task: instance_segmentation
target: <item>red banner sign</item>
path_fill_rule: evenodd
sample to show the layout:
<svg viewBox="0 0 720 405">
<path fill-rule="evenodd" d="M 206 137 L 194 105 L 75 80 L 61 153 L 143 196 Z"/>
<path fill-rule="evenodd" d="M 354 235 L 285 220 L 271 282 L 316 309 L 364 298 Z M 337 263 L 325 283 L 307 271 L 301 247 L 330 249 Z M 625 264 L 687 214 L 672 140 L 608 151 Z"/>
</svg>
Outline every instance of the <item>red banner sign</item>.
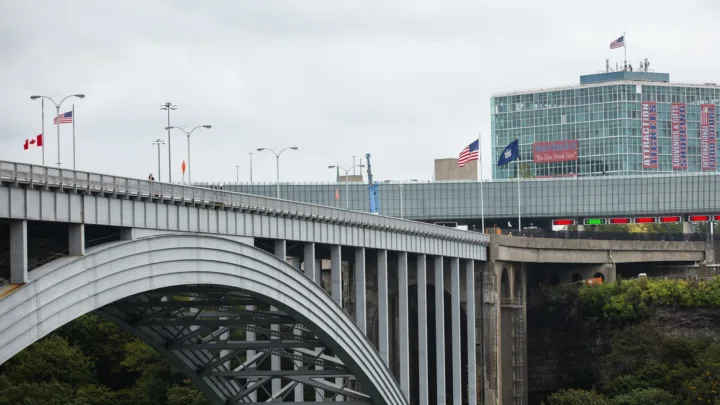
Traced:
<svg viewBox="0 0 720 405">
<path fill-rule="evenodd" d="M 561 140 L 563 141 L 543 142 L 533 143 L 533 159 L 535 163 L 557 162 L 578 160 L 578 140 Z"/>
<path fill-rule="evenodd" d="M 686 108 L 686 103 L 673 103 L 671 107 L 671 138 L 672 166 L 673 170 L 687 170 L 687 131 Z"/>
<path fill-rule="evenodd" d="M 643 168 L 652 169 L 658 169 L 658 153 L 657 130 L 657 107 L 656 102 L 644 101 L 641 105 L 642 129 L 642 154 Z"/>
<path fill-rule="evenodd" d="M 715 105 L 711 104 L 701 104 L 700 127 L 700 139 L 701 169 L 715 171 L 716 169 L 716 134 L 715 111 Z"/>
</svg>

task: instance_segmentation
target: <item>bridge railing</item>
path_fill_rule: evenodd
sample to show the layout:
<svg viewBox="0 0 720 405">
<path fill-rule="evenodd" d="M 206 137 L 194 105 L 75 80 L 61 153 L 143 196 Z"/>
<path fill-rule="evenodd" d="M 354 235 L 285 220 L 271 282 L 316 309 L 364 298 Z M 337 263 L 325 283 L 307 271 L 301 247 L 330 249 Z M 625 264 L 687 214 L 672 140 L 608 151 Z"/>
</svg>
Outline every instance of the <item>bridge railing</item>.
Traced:
<svg viewBox="0 0 720 405">
<path fill-rule="evenodd" d="M 500 234 L 527 237 L 561 239 L 576 239 L 599 240 L 645 241 L 709 241 L 711 236 L 707 233 L 673 233 L 669 232 L 659 233 L 641 233 L 619 232 L 585 231 L 551 231 L 540 229 L 531 229 L 520 231 L 509 229 L 503 229 Z"/>
<path fill-rule="evenodd" d="M 0 181 L 56 189 L 80 191 L 168 201 L 180 201 L 253 210 L 262 212 L 292 215 L 312 219 L 351 224 L 369 227 L 430 236 L 441 239 L 458 240 L 480 244 L 488 244 L 489 239 L 487 235 L 408 220 L 337 208 L 228 191 L 187 185 L 180 185 L 65 169 L 12 162 L 0 161 Z"/>
</svg>

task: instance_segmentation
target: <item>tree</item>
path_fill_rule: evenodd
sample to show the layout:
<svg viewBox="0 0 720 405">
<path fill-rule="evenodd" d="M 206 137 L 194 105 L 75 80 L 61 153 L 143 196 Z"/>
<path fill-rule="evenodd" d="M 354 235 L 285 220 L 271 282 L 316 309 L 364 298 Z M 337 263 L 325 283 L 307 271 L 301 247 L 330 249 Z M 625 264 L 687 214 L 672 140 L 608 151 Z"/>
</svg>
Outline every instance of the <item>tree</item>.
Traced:
<svg viewBox="0 0 720 405">
<path fill-rule="evenodd" d="M 593 391 L 579 390 L 571 389 L 569 390 L 562 390 L 549 396 L 543 403 L 545 405 L 611 405 L 604 396 Z"/>
<path fill-rule="evenodd" d="M 611 401 L 611 405 L 680 405 L 681 400 L 665 390 L 656 388 L 651 388 L 647 389 L 637 389 L 625 394 L 614 397 Z"/>
<path fill-rule="evenodd" d="M 56 335 L 49 336 L 17 354 L 2 367 L 5 375 L 11 383 L 47 382 L 54 381 L 78 386 L 93 383 L 92 362 L 76 347 L 70 346 L 66 340 Z"/>
<path fill-rule="evenodd" d="M 533 174 L 529 164 L 527 163 L 519 163 L 518 166 L 519 171 L 521 179 L 522 178 L 532 178 L 536 177 Z"/>
</svg>

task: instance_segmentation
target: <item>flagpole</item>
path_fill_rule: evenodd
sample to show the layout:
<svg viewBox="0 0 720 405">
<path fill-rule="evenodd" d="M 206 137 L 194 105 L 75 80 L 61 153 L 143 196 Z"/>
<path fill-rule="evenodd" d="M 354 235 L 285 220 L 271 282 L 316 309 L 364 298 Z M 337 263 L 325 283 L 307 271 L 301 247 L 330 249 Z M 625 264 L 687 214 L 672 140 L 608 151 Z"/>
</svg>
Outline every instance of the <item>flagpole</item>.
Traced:
<svg viewBox="0 0 720 405">
<path fill-rule="evenodd" d="M 44 99 L 45 98 L 41 99 L 42 119 L 42 127 L 41 132 L 43 141 L 44 143 L 45 142 L 44 129 Z M 43 142 L 42 150 L 42 164 L 44 167 L 45 163 L 45 151 L 44 144 Z"/>
<path fill-rule="evenodd" d="M 478 156 L 479 158 L 478 163 L 480 167 L 480 197 L 481 219 L 481 233 L 485 234 L 484 210 L 484 197 L 483 192 L 482 157 L 480 144 L 481 142 L 481 133 L 479 133 L 478 138 Z"/>
<path fill-rule="evenodd" d="M 75 159 L 76 155 L 75 148 L 75 125 L 76 117 L 75 113 L 74 104 L 72 106 L 72 133 L 73 153 L 73 170 L 77 169 L 76 168 Z"/>
<path fill-rule="evenodd" d="M 517 183 L 518 205 L 518 236 L 521 236 L 521 206 L 520 185 L 520 160 L 519 155 L 516 160 L 517 172 Z"/>
<path fill-rule="evenodd" d="M 627 66 L 627 43 L 625 31 L 623 31 L 623 39 L 624 57 L 625 61 L 624 64 L 626 68 Z"/>
</svg>

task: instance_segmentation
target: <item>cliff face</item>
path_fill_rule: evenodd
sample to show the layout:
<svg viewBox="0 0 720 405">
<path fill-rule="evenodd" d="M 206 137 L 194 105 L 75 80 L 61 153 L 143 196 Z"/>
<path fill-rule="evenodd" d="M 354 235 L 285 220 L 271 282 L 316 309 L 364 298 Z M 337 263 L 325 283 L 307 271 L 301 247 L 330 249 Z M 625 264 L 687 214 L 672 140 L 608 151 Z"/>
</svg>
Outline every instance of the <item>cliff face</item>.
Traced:
<svg viewBox="0 0 720 405">
<path fill-rule="evenodd" d="M 720 309 L 699 308 L 690 310 L 688 309 L 682 309 L 662 308 L 655 308 L 654 314 L 651 321 L 653 325 L 668 335 L 675 336 L 702 338 L 710 338 L 716 341 L 720 341 Z"/>
<path fill-rule="evenodd" d="M 548 313 L 548 308 L 541 305 L 528 309 L 528 366 L 529 386 L 531 403 L 538 403 L 532 399 L 540 394 L 553 392 L 563 388 L 580 388 L 589 389 L 593 388 L 594 376 L 591 371 L 592 364 L 604 351 L 604 346 L 610 331 L 590 330 L 573 304 L 556 307 Z M 673 336 L 704 338 L 720 341 L 720 309 L 697 308 L 693 309 L 680 309 L 659 307 L 654 309 L 651 317 L 648 322 L 648 327 L 654 327 L 666 334 Z"/>
</svg>

